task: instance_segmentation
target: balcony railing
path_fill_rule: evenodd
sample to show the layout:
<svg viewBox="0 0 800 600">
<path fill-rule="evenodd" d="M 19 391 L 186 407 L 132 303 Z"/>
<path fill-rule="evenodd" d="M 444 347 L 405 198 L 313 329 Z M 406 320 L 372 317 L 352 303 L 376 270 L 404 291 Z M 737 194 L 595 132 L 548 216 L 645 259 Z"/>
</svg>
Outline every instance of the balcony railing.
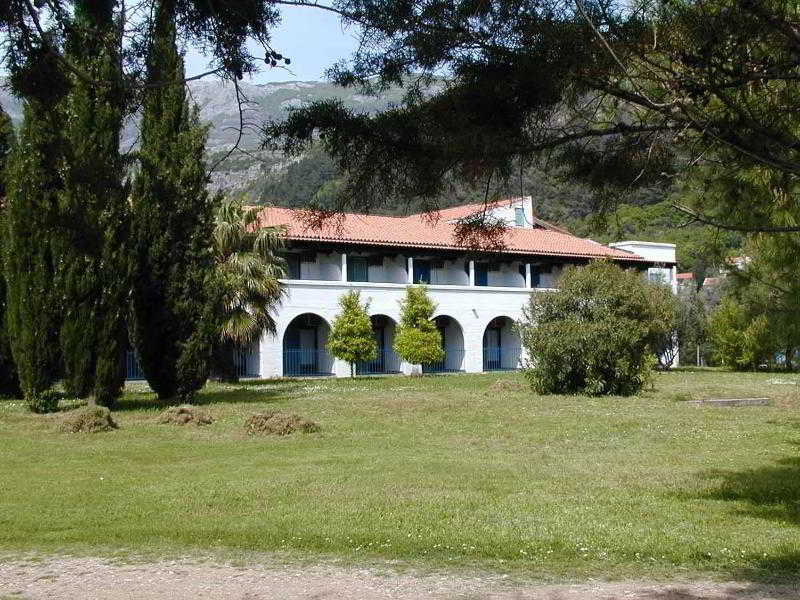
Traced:
<svg viewBox="0 0 800 600">
<path fill-rule="evenodd" d="M 356 368 L 356 374 L 363 375 L 393 373 L 399 372 L 400 359 L 394 351 L 389 347 L 378 352 L 376 359 L 372 361 L 357 363 Z"/>
<path fill-rule="evenodd" d="M 296 349 L 285 349 L 283 352 L 283 374 L 288 377 L 297 376 L 315 376 L 332 375 L 331 368 L 333 363 L 331 355 L 325 349 L 307 349 L 300 348 Z"/>
<path fill-rule="evenodd" d="M 458 372 L 463 371 L 463 363 L 465 352 L 463 348 L 445 348 L 445 355 L 443 360 L 437 362 L 424 364 L 422 366 L 423 372 L 428 373 L 437 373 Z"/>
</svg>

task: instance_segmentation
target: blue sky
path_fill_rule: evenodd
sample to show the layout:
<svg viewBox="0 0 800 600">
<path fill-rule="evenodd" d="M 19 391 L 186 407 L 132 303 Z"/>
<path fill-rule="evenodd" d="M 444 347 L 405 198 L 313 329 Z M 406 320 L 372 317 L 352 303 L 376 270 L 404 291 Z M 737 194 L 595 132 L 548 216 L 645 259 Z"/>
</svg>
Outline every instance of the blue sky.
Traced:
<svg viewBox="0 0 800 600">
<path fill-rule="evenodd" d="M 283 69 L 266 69 L 251 80 L 256 83 L 297 80 L 323 80 L 325 70 L 340 59 L 349 57 L 356 47 L 357 43 L 355 29 L 344 30 L 335 14 L 322 10 L 306 7 L 282 7 L 282 22 L 272 33 L 273 47 L 279 52 L 291 59 L 290 72 Z M 191 49 L 186 54 L 187 76 L 207 70 L 207 59 Z M 259 51 L 253 47 L 254 54 Z"/>
</svg>

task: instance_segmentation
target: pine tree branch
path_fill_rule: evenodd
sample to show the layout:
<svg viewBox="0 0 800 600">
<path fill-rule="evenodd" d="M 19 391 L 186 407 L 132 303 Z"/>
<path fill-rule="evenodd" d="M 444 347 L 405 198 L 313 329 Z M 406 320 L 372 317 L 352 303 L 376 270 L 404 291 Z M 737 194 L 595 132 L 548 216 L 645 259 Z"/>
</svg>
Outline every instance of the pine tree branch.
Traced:
<svg viewBox="0 0 800 600">
<path fill-rule="evenodd" d="M 754 226 L 734 225 L 723 223 L 707 217 L 687 207 L 677 204 L 673 204 L 674 208 L 691 217 L 693 221 L 726 230 L 750 233 L 796 233 L 800 232 L 800 226 Z"/>
</svg>

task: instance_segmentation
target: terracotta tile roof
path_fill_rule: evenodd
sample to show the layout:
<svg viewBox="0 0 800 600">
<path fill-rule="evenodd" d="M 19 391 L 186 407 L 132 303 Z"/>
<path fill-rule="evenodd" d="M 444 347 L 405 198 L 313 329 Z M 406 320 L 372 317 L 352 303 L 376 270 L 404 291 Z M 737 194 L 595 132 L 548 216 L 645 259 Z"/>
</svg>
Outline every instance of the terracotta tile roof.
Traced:
<svg viewBox="0 0 800 600">
<path fill-rule="evenodd" d="M 678 273 L 676 276 L 678 280 L 689 280 L 694 278 L 694 274 L 691 272 L 688 272 L 684 273 Z"/>
<path fill-rule="evenodd" d="M 457 209 L 446 209 L 437 221 L 432 221 L 421 215 L 413 215 L 405 217 L 392 217 L 346 213 L 338 219 L 332 219 L 319 228 L 309 227 L 302 218 L 302 213 L 291 209 L 266 207 L 259 214 L 260 226 L 286 226 L 288 239 L 302 241 L 320 241 L 392 247 L 407 247 L 437 249 L 466 249 L 456 240 L 454 223 L 448 223 L 446 219 L 461 218 L 452 216 Z M 510 227 L 505 231 L 504 251 L 509 253 L 590 258 L 606 258 L 629 261 L 645 261 L 639 255 L 610 247 L 560 231 L 547 229 Z"/>
</svg>

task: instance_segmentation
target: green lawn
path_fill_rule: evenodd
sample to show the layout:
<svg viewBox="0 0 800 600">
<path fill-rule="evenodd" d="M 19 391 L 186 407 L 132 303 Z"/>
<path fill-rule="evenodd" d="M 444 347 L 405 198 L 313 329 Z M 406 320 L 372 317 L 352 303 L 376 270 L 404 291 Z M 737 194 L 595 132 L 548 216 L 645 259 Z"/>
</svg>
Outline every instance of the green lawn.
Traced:
<svg viewBox="0 0 800 600">
<path fill-rule="evenodd" d="M 362 561 L 391 559 L 422 566 L 458 565 L 509 571 L 542 578 L 719 576 L 750 578 L 800 573 L 800 376 L 777 374 L 741 374 L 701 371 L 658 375 L 656 390 L 636 398 L 538 397 L 527 391 L 495 391 L 497 380 L 522 381 L 521 375 L 470 375 L 263 382 L 232 386 L 210 385 L 199 398 L 217 421 L 206 428 L 154 424 L 159 409 L 152 395 L 132 388 L 115 414 L 120 430 L 95 435 L 58 433 L 59 415 L 32 415 L 18 402 L 0 401 L 0 552 L 271 553 Z M 322 433 L 275 438 L 249 438 L 242 433 L 246 416 L 269 408 L 295 412 L 320 422 Z M 770 396 L 771 407 L 697 407 L 680 401 L 689 397 Z"/>
</svg>

